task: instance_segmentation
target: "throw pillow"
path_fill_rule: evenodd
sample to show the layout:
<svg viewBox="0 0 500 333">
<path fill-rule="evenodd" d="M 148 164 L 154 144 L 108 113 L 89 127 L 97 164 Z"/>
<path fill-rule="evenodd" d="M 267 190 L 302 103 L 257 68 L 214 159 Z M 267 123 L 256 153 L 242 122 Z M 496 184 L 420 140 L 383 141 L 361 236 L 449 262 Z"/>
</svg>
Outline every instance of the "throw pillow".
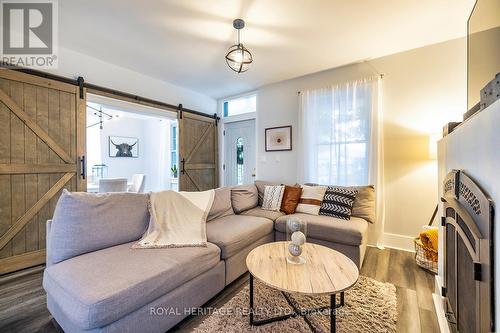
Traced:
<svg viewBox="0 0 500 333">
<path fill-rule="evenodd" d="M 283 198 L 284 190 L 285 186 L 277 185 L 279 186 L 265 186 L 263 201 L 262 205 L 262 209 L 267 210 L 275 211 L 279 211 L 281 206 L 281 203 Z"/>
<path fill-rule="evenodd" d="M 302 189 L 299 185 L 299 187 L 293 186 L 285 186 L 282 203 L 281 206 L 281 211 L 288 215 L 289 214 L 294 214 L 299 203 L 300 197 L 301 197 Z"/>
<path fill-rule="evenodd" d="M 349 220 L 351 216 L 352 212 L 353 205 L 356 197 L 357 191 L 349 189 L 344 187 L 332 186 L 328 186 L 322 203 L 320 209 L 319 214 L 329 216 L 336 217 L 342 219 Z"/>
<path fill-rule="evenodd" d="M 376 202 L 376 198 L 375 189 L 374 185 L 366 185 L 364 186 L 355 186 L 345 187 L 345 188 L 357 191 L 356 197 L 353 205 L 351 217 L 352 216 L 358 217 L 364 219 L 368 222 L 374 224 L 376 219 L 375 208 Z M 312 183 L 307 183 L 304 185 L 313 186 L 319 186 L 318 184 Z"/>
<path fill-rule="evenodd" d="M 255 186 L 257 187 L 258 193 L 258 206 L 262 206 L 265 188 L 267 186 L 271 186 L 282 185 L 282 184 L 274 182 L 257 180 L 255 182 Z"/>
<path fill-rule="evenodd" d="M 323 186 L 312 186 L 302 185 L 302 191 L 299 203 L 297 207 L 296 212 L 304 213 L 314 215 L 319 215 L 319 212 L 322 201 L 327 188 Z"/>
</svg>

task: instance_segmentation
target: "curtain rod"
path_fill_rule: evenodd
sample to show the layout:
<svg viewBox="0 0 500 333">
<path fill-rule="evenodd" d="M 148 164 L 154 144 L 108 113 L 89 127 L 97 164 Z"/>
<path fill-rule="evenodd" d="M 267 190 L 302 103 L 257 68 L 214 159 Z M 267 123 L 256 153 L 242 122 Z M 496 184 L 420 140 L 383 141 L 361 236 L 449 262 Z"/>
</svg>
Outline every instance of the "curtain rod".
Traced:
<svg viewBox="0 0 500 333">
<path fill-rule="evenodd" d="M 385 75 L 386 74 L 381 73 L 379 74 L 377 74 L 376 77 L 380 77 L 380 79 L 383 79 Z M 297 91 L 297 94 L 300 95 L 301 93 L 301 91 Z"/>
<path fill-rule="evenodd" d="M 84 82 L 83 81 L 83 77 L 80 82 L 80 76 L 77 80 L 33 69 L 20 67 L 3 63 L 0 63 L 0 71 L 1 68 L 13 70 L 40 77 L 77 86 L 79 86 L 94 90 L 119 96 L 137 101 L 138 103 L 142 102 L 159 106 L 165 108 L 186 112 L 210 118 L 214 118 L 217 116 L 208 114 L 198 111 L 182 107 L 182 104 L 176 105 L 171 104 L 120 91 Z"/>
</svg>

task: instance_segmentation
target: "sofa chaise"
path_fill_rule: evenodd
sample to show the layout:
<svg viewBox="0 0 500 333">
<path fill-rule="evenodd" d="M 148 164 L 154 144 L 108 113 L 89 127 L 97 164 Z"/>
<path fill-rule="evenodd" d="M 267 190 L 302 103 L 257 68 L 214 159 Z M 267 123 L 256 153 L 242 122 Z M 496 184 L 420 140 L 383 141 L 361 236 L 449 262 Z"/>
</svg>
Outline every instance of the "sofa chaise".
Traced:
<svg viewBox="0 0 500 333">
<path fill-rule="evenodd" d="M 43 285 L 47 293 L 47 306 L 56 321 L 67 332 L 165 332 L 191 314 L 188 310 L 201 306 L 221 291 L 229 284 L 247 271 L 245 260 L 250 251 L 261 244 L 284 239 L 284 228 L 287 216 L 280 212 L 270 211 L 260 208 L 265 186 L 273 183 L 258 181 L 254 184 L 216 189 L 214 201 L 207 220 L 207 247 L 148 249 L 131 249 L 132 244 L 141 238 L 149 222 L 148 194 L 114 193 L 102 195 L 63 192 L 56 207 L 53 220 L 47 222 L 47 266 L 44 273 Z M 374 213 L 374 191 L 372 187 L 365 187 L 353 210 L 353 217 L 350 221 L 340 220 L 331 217 L 294 214 L 308 222 L 308 241 L 331 247 L 347 255 L 360 267 L 362 263 L 366 247 L 369 222 Z"/>
</svg>

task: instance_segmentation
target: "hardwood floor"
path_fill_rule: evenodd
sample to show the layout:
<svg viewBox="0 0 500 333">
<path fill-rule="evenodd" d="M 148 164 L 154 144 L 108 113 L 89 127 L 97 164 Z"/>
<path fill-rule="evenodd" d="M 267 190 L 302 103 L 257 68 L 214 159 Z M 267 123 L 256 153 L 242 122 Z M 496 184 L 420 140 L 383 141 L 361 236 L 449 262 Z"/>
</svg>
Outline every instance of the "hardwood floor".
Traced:
<svg viewBox="0 0 500 333">
<path fill-rule="evenodd" d="M 438 326 L 431 294 L 434 288 L 434 276 L 419 268 L 414 262 L 413 253 L 391 249 L 380 250 L 376 248 L 368 248 L 361 274 L 375 279 L 382 282 L 389 282 L 395 285 L 397 289 L 398 307 L 398 332 L 439 332 Z M 42 285 L 42 269 L 36 268 L 21 276 L 9 276 L 0 278 L 0 332 L 61 332 L 60 328 L 55 328 L 51 317 L 45 306 L 46 298 Z M 222 292 L 207 303 L 206 306 L 217 307 L 226 303 L 248 283 L 248 274 L 245 274 L 230 285 Z M 178 333 L 189 332 L 203 321 L 204 316 L 198 316 L 187 318 L 170 331 Z"/>
</svg>

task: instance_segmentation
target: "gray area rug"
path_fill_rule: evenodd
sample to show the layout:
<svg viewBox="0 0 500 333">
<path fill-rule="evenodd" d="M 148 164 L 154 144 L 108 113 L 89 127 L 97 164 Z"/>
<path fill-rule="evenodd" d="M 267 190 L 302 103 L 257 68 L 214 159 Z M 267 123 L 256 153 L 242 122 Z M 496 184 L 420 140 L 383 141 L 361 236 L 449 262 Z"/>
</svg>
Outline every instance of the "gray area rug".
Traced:
<svg viewBox="0 0 500 333">
<path fill-rule="evenodd" d="M 345 306 L 337 309 L 337 332 L 396 332 L 397 310 L 396 288 L 393 284 L 380 282 L 361 275 L 356 285 L 345 293 Z M 249 302 L 249 289 L 248 285 L 222 307 L 212 310 L 211 314 L 193 331 L 198 333 L 247 332 L 311 332 L 310 328 L 303 318 L 297 317 L 252 328 L 249 324 L 248 310 Z M 293 310 L 280 292 L 267 287 L 254 278 L 254 295 L 255 319 L 261 319 L 289 313 Z M 290 294 L 290 298 L 299 309 L 315 308 L 329 305 L 329 296 L 312 297 Z M 315 328 L 317 332 L 330 332 L 330 314 L 313 314 L 308 317 Z"/>
</svg>

